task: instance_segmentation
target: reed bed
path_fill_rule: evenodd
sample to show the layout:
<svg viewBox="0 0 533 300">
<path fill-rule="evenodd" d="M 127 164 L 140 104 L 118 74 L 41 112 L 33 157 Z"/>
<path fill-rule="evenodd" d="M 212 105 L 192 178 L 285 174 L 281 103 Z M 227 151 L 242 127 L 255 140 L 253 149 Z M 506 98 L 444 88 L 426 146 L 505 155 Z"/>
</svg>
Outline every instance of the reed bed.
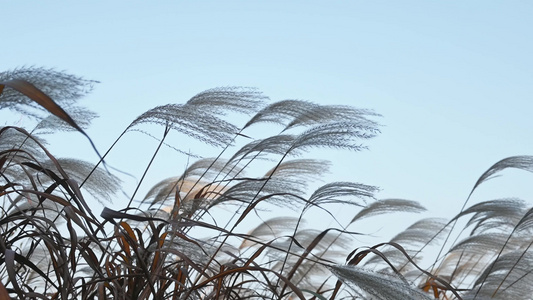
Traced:
<svg viewBox="0 0 533 300">
<path fill-rule="evenodd" d="M 0 299 L 468 299 L 532 299 L 532 208 L 520 199 L 497 199 L 470 205 L 468 198 L 460 213 L 450 219 L 422 218 L 389 240 L 375 245 L 361 245 L 355 238 L 363 233 L 350 231 L 354 224 L 364 219 L 394 212 L 418 213 L 426 210 L 418 202 L 401 199 L 375 199 L 377 188 L 366 184 L 346 181 L 326 183 L 316 187 L 313 179 L 329 170 L 330 161 L 306 157 L 315 149 L 346 150 L 356 152 L 366 149 L 365 142 L 379 134 L 378 114 L 371 110 L 339 105 L 323 105 L 301 100 L 270 101 L 256 89 L 239 87 L 214 88 L 200 93 L 183 104 L 170 104 L 156 107 L 138 116 L 105 152 L 99 153 L 85 131 L 96 114 L 79 105 L 78 100 L 90 91 L 97 82 L 49 69 L 30 67 L 0 73 L 0 109 L 20 113 L 37 122 L 31 129 L 8 125 L 0 127 Z M 158 146 L 126 205 L 120 209 L 105 208 L 99 213 L 92 210 L 93 202 L 110 203 L 121 189 L 120 177 L 106 159 L 123 137 L 134 131 L 146 133 L 158 140 Z M 85 136 L 100 159 L 96 164 L 77 159 L 57 158 L 47 148 L 45 135 L 72 129 Z M 162 178 L 141 198 L 137 192 L 162 147 L 174 147 L 176 155 L 191 161 L 182 173 L 169 178 Z M 490 167 L 478 180 L 471 193 L 488 179 L 509 167 L 533 172 L 533 156 L 518 156 L 504 159 Z M 215 149 L 213 157 L 201 157 L 166 141 L 171 132 L 192 138 Z M 304 223 L 311 209 L 328 213 L 333 227 L 316 229 L 306 227 Z M 339 220 L 332 212 L 339 205 L 354 212 L 349 220 Z M 265 207 L 281 207 L 288 214 L 267 218 Z M 423 254 L 438 249 L 433 264 L 424 265 Z M 251 136 L 252 128 L 266 127 L 267 137 Z M 235 211 L 228 219 L 214 213 L 221 207 Z M 159 137 L 145 129 L 160 126 L 164 133 Z M 245 231 L 240 230 L 247 221 L 255 225 Z M 198 237 L 199 230 L 209 235 Z"/>
</svg>

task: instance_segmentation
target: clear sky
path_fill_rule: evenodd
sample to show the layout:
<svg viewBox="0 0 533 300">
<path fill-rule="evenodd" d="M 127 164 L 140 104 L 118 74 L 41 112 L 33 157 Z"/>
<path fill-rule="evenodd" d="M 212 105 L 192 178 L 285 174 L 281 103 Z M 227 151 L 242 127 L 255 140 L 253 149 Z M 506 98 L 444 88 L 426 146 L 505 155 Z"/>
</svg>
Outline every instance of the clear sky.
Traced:
<svg viewBox="0 0 533 300">
<path fill-rule="evenodd" d="M 368 143 L 370 150 L 361 153 L 329 152 L 335 159 L 329 180 L 361 182 L 381 187 L 379 198 L 397 197 L 420 201 L 435 215 L 449 217 L 458 212 L 475 181 L 492 164 L 508 156 L 533 154 L 533 17 L 533 1 L 139 1 L 3 1 L 0 22 L 3 32 L 0 42 L 0 65 L 2 70 L 31 65 L 55 68 L 102 82 L 84 101 L 101 115 L 88 132 L 102 152 L 133 119 L 149 108 L 165 103 L 183 103 L 197 93 L 212 87 L 233 85 L 257 87 L 273 100 L 303 99 L 325 104 L 344 104 L 373 109 L 382 115 L 382 135 Z M 505 172 L 505 177 L 496 179 L 481 188 L 472 201 L 515 196 L 531 201 L 533 175 L 522 172 Z M 156 144 L 144 137 L 134 134 L 121 144 L 111 162 L 125 170 L 131 162 L 145 164 Z M 74 149 L 89 147 L 83 140 L 72 137 L 67 144 Z M 177 173 L 160 166 L 155 181 Z M 83 152 L 68 149 L 63 155 Z M 95 160 L 94 154 L 88 151 L 87 159 Z"/>
</svg>

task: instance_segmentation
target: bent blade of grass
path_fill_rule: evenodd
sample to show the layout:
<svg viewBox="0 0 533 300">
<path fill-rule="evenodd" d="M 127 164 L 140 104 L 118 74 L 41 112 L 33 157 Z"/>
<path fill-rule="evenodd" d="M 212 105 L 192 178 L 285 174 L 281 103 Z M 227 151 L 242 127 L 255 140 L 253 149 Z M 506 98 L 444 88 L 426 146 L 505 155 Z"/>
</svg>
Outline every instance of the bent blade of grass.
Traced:
<svg viewBox="0 0 533 300">
<path fill-rule="evenodd" d="M 23 292 L 18 283 L 18 282 L 15 269 L 15 251 L 14 251 L 10 249 L 5 249 L 4 254 L 4 261 L 6 265 L 6 269 L 9 277 L 9 279 L 14 288 L 14 289 L 21 297 L 23 294 Z"/>
<path fill-rule="evenodd" d="M 98 151 L 95 145 L 86 132 L 66 113 L 64 109 L 57 104 L 48 96 L 43 92 L 37 88 L 32 84 L 24 80 L 16 79 L 10 79 L 12 80 L 4 81 L 0 82 L 0 94 L 3 92 L 4 86 L 7 86 L 14 89 L 23 94 L 34 101 L 40 105 L 48 111 L 62 120 L 66 122 L 86 137 L 94 150 L 101 159 L 101 156 Z"/>
<path fill-rule="evenodd" d="M 3 90 L 4 86 L 7 86 L 23 94 L 37 103 L 54 115 L 58 117 L 79 131 L 86 136 L 87 136 L 83 129 L 77 125 L 75 121 L 57 104 L 47 95 L 32 84 L 24 80 L 16 79 L 12 79 L 7 81 L 0 81 L 0 94 Z"/>
</svg>

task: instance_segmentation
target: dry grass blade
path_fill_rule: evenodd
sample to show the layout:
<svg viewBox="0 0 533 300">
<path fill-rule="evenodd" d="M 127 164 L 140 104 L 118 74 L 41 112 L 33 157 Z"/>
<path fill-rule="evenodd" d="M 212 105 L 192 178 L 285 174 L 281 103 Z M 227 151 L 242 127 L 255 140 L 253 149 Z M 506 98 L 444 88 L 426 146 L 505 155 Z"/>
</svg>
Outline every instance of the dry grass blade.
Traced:
<svg viewBox="0 0 533 300">
<path fill-rule="evenodd" d="M 7 81 L 1 81 L 0 86 L 6 86 L 14 89 L 23 94 L 34 101 L 40 105 L 48 111 L 64 121 L 87 137 L 88 137 L 81 127 L 79 127 L 73 119 L 58 105 L 47 95 L 38 89 L 32 84 L 26 81 L 18 79 L 12 79 Z"/>
<path fill-rule="evenodd" d="M 114 210 L 107 207 L 104 207 L 104 208 L 101 213 L 101 217 L 105 220 L 106 220 L 112 223 L 115 223 L 114 219 L 125 219 L 142 222 L 149 221 L 160 221 L 165 223 L 169 222 L 166 220 L 158 218 L 141 216 L 132 214 L 125 213 Z"/>
<path fill-rule="evenodd" d="M 15 265 L 15 255 L 16 255 L 15 251 L 14 251 L 10 249 L 5 249 L 3 255 L 4 253 L 4 261 L 9 278 L 10 283 L 13 285 L 15 291 L 16 291 L 20 298 L 24 297 L 23 291 L 19 285 L 19 281 L 16 274 Z"/>
<path fill-rule="evenodd" d="M 18 78 L 14 78 L 12 79 L 0 81 L 0 87 L 2 87 L 0 91 L 0 103 L 1 103 L 7 100 L 1 98 L 2 94 L 5 93 L 5 86 L 9 87 L 19 92 L 40 105 L 49 112 L 73 127 L 87 138 L 92 147 L 99 157 L 101 157 L 96 147 L 91 139 L 85 132 L 64 109 L 60 106 L 49 96 L 29 82 Z"/>
</svg>

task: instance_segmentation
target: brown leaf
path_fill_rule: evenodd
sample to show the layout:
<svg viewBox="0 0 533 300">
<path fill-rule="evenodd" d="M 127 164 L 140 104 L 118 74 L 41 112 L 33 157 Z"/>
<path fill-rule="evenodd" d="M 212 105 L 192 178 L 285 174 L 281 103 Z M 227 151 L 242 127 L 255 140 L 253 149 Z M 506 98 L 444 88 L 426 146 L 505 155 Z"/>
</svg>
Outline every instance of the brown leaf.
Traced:
<svg viewBox="0 0 533 300">
<path fill-rule="evenodd" d="M 5 86 L 7 86 L 14 89 L 28 97 L 40 105 L 54 115 L 66 122 L 85 136 L 89 141 L 92 147 L 100 158 L 102 158 L 96 147 L 88 135 L 84 132 L 82 128 L 78 126 L 74 120 L 57 104 L 47 95 L 32 84 L 26 81 L 18 79 L 11 79 L 13 80 L 4 81 L 0 82 L 0 96 Z"/>
<path fill-rule="evenodd" d="M 43 92 L 37 88 L 32 84 L 26 81 L 18 79 L 12 79 L 4 82 L 0 82 L 0 93 L 2 92 L 4 85 L 14 89 L 28 97 L 40 105 L 51 113 L 58 117 L 79 131 L 86 135 L 85 133 L 65 111 L 58 105 L 48 96 Z"/>
<path fill-rule="evenodd" d="M 10 297 L 4 285 L 0 282 L 0 299 L 10 299 Z M 0 87 L 0 91 L 1 93 L 1 89 Z"/>
</svg>

